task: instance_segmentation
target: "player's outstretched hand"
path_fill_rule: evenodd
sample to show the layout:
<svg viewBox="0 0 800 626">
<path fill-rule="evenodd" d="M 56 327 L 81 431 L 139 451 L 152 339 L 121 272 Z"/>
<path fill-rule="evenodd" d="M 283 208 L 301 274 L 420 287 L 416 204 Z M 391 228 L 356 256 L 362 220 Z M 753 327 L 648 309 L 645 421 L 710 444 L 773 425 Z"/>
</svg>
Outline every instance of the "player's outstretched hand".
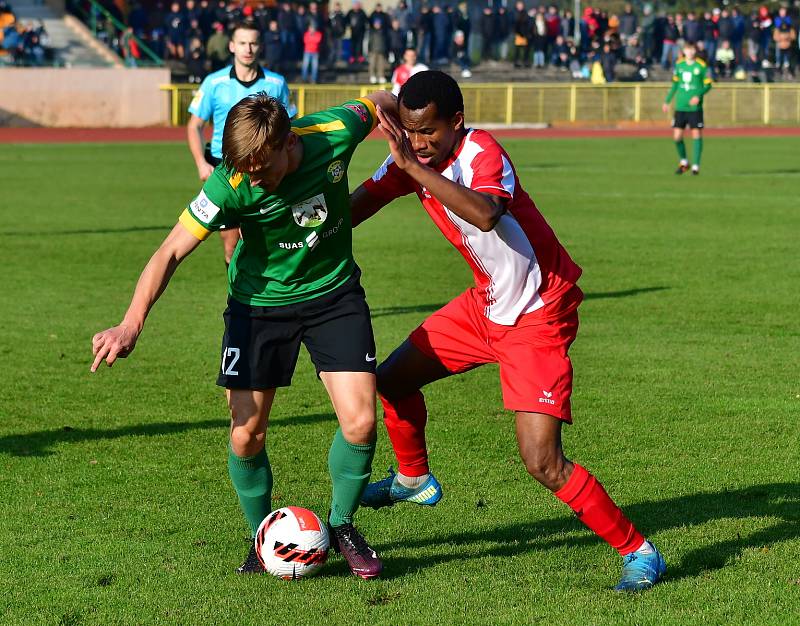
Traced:
<svg viewBox="0 0 800 626">
<path fill-rule="evenodd" d="M 419 164 L 419 162 L 407 136 L 400 126 L 397 120 L 384 112 L 379 105 L 376 109 L 379 125 L 384 134 L 387 138 L 389 145 L 390 151 L 395 163 L 400 169 L 405 170 L 411 166 Z"/>
<path fill-rule="evenodd" d="M 668 104 L 664 103 L 663 105 L 662 103 L 662 110 L 664 113 L 668 113 L 670 109 Z"/>
<path fill-rule="evenodd" d="M 198 175 L 201 181 L 206 181 L 211 175 L 215 169 L 212 165 L 205 161 L 203 163 L 198 165 Z"/>
<path fill-rule="evenodd" d="M 93 353 L 95 357 L 94 361 L 90 369 L 91 372 L 95 372 L 104 359 L 109 367 L 113 365 L 117 358 L 126 358 L 133 350 L 139 334 L 135 329 L 128 326 L 123 323 L 117 326 L 101 332 L 95 335 L 92 340 Z"/>
</svg>

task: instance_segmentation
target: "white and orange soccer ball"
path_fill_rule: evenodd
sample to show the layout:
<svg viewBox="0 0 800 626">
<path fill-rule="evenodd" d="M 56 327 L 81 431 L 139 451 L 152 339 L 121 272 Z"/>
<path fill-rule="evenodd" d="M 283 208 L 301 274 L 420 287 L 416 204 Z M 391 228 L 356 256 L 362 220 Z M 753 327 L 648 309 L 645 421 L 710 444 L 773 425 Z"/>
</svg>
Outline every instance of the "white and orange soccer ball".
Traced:
<svg viewBox="0 0 800 626">
<path fill-rule="evenodd" d="M 259 559 L 265 570 L 271 574 L 288 580 L 292 580 L 311 575 L 318 571 L 326 562 L 330 545 L 327 528 L 313 512 L 304 508 L 290 506 L 274 510 L 262 521 L 255 535 L 255 548 Z"/>
</svg>

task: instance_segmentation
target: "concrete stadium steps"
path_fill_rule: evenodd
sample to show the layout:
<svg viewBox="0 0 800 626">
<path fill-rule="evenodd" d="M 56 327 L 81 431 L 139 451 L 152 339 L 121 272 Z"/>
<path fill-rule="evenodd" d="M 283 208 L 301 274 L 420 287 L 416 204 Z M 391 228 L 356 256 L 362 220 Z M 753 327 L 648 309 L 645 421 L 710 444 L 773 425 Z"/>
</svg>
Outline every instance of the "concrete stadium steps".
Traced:
<svg viewBox="0 0 800 626">
<path fill-rule="evenodd" d="M 106 67 L 121 63 L 114 53 L 93 37 L 86 27 L 71 15 L 65 15 L 42 3 L 31 0 L 15 0 L 12 4 L 17 20 L 23 23 L 34 23 L 43 22 L 49 37 L 49 46 L 55 50 L 55 61 L 57 65 L 74 66 Z"/>
<path fill-rule="evenodd" d="M 549 67 L 537 69 L 529 68 L 514 68 L 511 63 L 488 61 L 472 67 L 472 77 L 468 79 L 460 79 L 460 68 L 455 64 L 440 68 L 464 82 L 484 83 L 507 82 L 541 82 L 545 83 L 562 82 L 574 82 L 570 72 L 559 68 Z M 366 64 L 351 66 L 342 63 L 333 68 L 321 66 L 319 72 L 319 82 L 326 84 L 369 84 L 370 76 Z M 171 69 L 174 82 L 184 82 L 187 77 L 186 66 L 182 63 L 174 60 L 166 62 Z M 634 65 L 620 64 L 617 68 L 618 80 L 630 80 L 636 72 Z M 670 81 L 671 72 L 655 66 L 650 73 L 650 81 Z M 300 83 L 300 63 L 283 71 L 289 81 Z M 386 79 L 391 78 L 391 72 L 387 73 Z"/>
</svg>

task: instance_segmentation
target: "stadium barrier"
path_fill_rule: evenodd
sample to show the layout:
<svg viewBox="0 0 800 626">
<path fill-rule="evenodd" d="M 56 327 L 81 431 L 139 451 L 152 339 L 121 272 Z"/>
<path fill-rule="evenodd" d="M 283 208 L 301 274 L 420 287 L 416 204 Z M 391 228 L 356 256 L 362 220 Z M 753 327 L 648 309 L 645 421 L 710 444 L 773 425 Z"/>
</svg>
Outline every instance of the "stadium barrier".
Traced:
<svg viewBox="0 0 800 626">
<path fill-rule="evenodd" d="M 0 126 L 91 127 L 131 127 L 162 126 L 170 122 L 170 111 L 158 87 L 170 79 L 170 71 L 164 68 L 132 69 L 112 68 L 37 68 L 10 67 L 0 69 Z"/>
<path fill-rule="evenodd" d="M 667 119 L 661 107 L 669 87 L 669 83 L 614 83 L 600 86 L 583 83 L 488 83 L 484 84 L 462 84 L 467 118 L 470 124 L 540 124 L 593 123 L 597 124 L 638 123 L 666 123 Z M 716 83 L 706 98 L 704 105 L 707 123 L 712 126 L 800 125 L 800 84 L 764 84 Z M 355 97 L 363 96 L 375 90 L 375 85 L 291 85 L 291 98 L 298 108 L 299 115 L 321 110 Z M 187 109 L 197 89 L 197 85 L 173 84 L 161 86 L 169 100 L 170 121 L 173 126 L 185 125 L 189 116 Z"/>
</svg>

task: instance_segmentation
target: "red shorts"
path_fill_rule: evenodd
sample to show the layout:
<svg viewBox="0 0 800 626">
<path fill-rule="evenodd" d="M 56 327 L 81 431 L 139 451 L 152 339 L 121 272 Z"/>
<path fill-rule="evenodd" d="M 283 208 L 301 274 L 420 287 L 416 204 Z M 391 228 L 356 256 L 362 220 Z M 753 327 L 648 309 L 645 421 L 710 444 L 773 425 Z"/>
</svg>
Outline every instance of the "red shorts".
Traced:
<svg viewBox="0 0 800 626">
<path fill-rule="evenodd" d="M 441 362 L 447 370 L 454 374 L 461 373 L 487 363 L 499 363 L 504 406 L 509 410 L 548 414 L 568 423 L 572 423 L 570 402 L 573 372 L 568 350 L 576 336 L 578 325 L 577 307 L 584 295 L 576 285 L 556 303 L 536 312 L 522 316 L 514 326 L 504 326 L 492 322 L 483 315 L 473 289 L 468 290 L 434 313 L 410 334 L 410 339 L 415 347 L 431 358 Z"/>
</svg>

